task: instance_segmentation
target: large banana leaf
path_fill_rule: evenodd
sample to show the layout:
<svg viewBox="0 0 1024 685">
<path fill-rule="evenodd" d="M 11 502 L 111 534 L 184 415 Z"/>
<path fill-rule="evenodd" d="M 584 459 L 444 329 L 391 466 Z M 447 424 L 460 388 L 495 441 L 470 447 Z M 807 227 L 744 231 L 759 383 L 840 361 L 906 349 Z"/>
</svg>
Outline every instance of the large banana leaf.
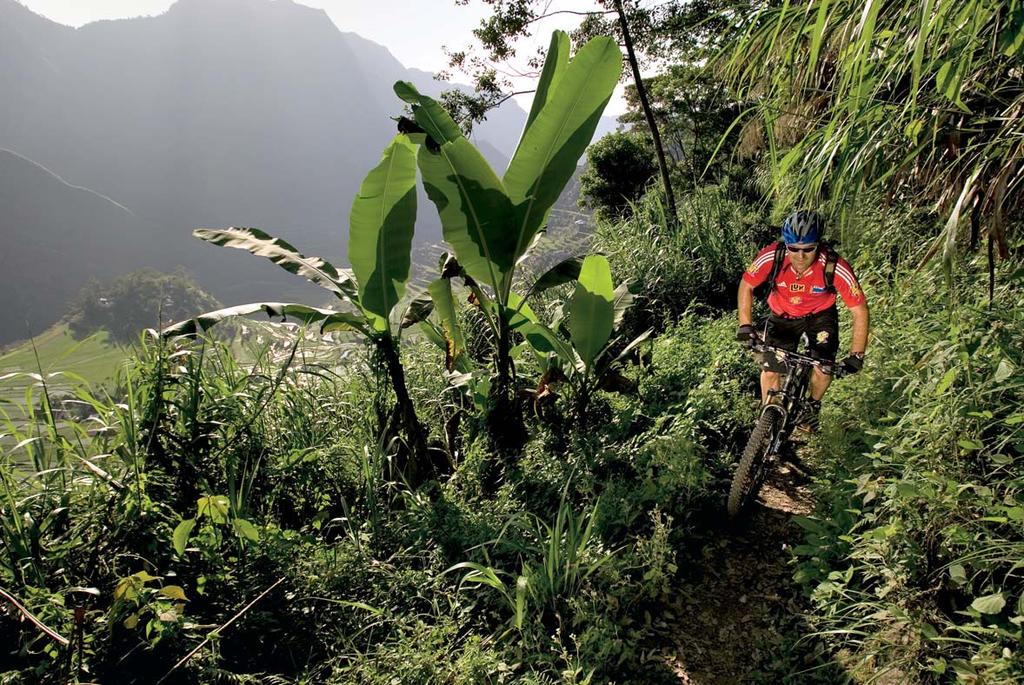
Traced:
<svg viewBox="0 0 1024 685">
<path fill-rule="evenodd" d="M 394 92 L 403 100 L 411 105 L 416 123 L 439 145 L 459 139 L 464 137 L 458 125 L 441 105 L 430 97 L 421 95 L 412 83 L 400 81 L 394 84 Z"/>
<path fill-rule="evenodd" d="M 566 259 L 558 263 L 539 276 L 530 289 L 526 298 L 548 289 L 574 281 L 578 278 L 583 262 L 583 257 L 575 256 Z"/>
<path fill-rule="evenodd" d="M 359 286 L 359 303 L 370 318 L 374 328 L 381 332 L 387 330 L 389 315 L 404 293 L 410 270 L 410 256 L 416 213 L 416 149 L 404 134 L 398 134 L 386 149 L 380 163 L 366 176 L 351 208 L 348 253 Z"/>
<path fill-rule="evenodd" d="M 166 337 L 179 336 L 191 336 L 208 329 L 227 318 L 263 312 L 269 316 L 284 319 L 290 317 L 306 323 L 321 323 L 321 330 L 325 332 L 332 330 L 353 330 L 366 334 L 366 320 L 362 315 L 292 303 L 263 302 L 240 305 L 205 313 L 162 329 L 161 334 Z"/>
<path fill-rule="evenodd" d="M 201 228 L 193 231 L 193 235 L 212 244 L 246 250 L 255 255 L 265 257 L 289 272 L 301 276 L 318 285 L 335 293 L 339 298 L 353 300 L 357 298 L 357 291 L 349 272 L 337 269 L 321 257 L 306 257 L 286 241 L 272 236 L 257 228 L 239 227 L 220 229 Z"/>
<path fill-rule="evenodd" d="M 586 369 L 575 350 L 556 333 L 546 326 L 536 322 L 529 322 L 518 329 L 533 349 L 542 354 L 553 353 L 562 360 L 582 373 Z"/>
<path fill-rule="evenodd" d="M 457 125 L 439 103 L 419 93 L 411 83 L 397 82 L 394 87 L 396 94 L 411 105 L 416 122 L 437 145 L 420 147 L 418 162 L 427 195 L 436 206 L 441 219 L 444 238 L 452 246 L 465 273 L 475 279 L 491 285 L 496 290 L 514 266 L 514 238 L 507 229 L 512 209 L 501 181 L 479 151 L 465 138 Z"/>
<path fill-rule="evenodd" d="M 613 330 L 617 330 L 622 324 L 629 308 L 633 305 L 635 297 L 632 292 L 628 283 L 624 282 L 615 288 L 613 304 L 614 306 L 614 313 Z"/>
<path fill-rule="evenodd" d="M 512 329 L 516 329 L 529 322 L 537 323 L 539 319 L 526 300 L 526 299 L 514 291 L 509 291 L 508 306 L 506 313 L 506 317 Z"/>
<path fill-rule="evenodd" d="M 554 31 L 552 37 L 541 74 L 536 89 L 528 118 L 520 142 L 549 99 L 552 93 L 556 91 L 559 81 L 564 73 L 569 61 L 570 43 L 568 35 L 562 31 Z"/>
<path fill-rule="evenodd" d="M 615 296 L 608 260 L 603 255 L 589 255 L 584 261 L 579 277 L 576 290 L 571 301 L 570 324 L 570 333 L 573 346 L 588 369 L 592 366 L 594 361 L 605 346 L 612 332 L 614 323 L 614 300 Z"/>
<path fill-rule="evenodd" d="M 575 171 L 579 160 L 592 138 L 600 117 L 621 74 L 622 56 L 617 43 L 609 37 L 598 37 L 591 40 L 579 50 L 557 81 L 557 88 L 550 92 L 540 112 L 525 133 L 519 147 L 504 176 L 504 186 L 514 207 L 513 226 L 515 245 L 514 260 L 523 253 L 533 237 L 545 222 L 548 212 Z"/>
<path fill-rule="evenodd" d="M 514 267 L 515 236 L 508 230 L 511 207 L 500 180 L 474 146 L 463 137 L 442 145 L 439 152 L 433 152 L 426 146 L 420 148 L 418 162 L 427 195 L 436 206 L 441 219 L 444 238 L 452 247 L 466 273 L 478 281 L 491 285 L 496 291 Z"/>
<path fill-rule="evenodd" d="M 434 310 L 434 304 L 428 291 L 423 291 L 410 301 L 400 322 L 400 328 L 404 330 L 427 319 Z"/>
</svg>

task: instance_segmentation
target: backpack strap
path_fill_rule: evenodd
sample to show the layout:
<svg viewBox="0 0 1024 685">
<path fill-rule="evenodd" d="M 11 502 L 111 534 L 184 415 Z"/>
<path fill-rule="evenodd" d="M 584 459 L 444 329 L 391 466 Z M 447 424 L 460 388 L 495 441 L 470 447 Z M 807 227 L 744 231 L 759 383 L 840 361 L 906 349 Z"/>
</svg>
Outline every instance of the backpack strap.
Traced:
<svg viewBox="0 0 1024 685">
<path fill-rule="evenodd" d="M 825 287 L 827 291 L 834 294 L 837 292 L 834 283 L 835 270 L 840 256 L 829 246 L 826 253 L 826 261 L 824 267 L 824 279 Z"/>
<path fill-rule="evenodd" d="M 779 241 L 776 246 L 771 270 L 766 281 L 767 287 L 764 294 L 765 300 L 775 288 L 775 283 L 782 268 L 784 262 L 786 247 L 784 242 Z"/>
<path fill-rule="evenodd" d="M 786 248 L 784 242 L 780 241 L 776 243 L 775 248 L 772 265 L 768 276 L 765 281 L 756 287 L 753 292 L 755 298 L 765 302 L 774 289 L 776 280 L 781 271 L 785 256 Z"/>
</svg>

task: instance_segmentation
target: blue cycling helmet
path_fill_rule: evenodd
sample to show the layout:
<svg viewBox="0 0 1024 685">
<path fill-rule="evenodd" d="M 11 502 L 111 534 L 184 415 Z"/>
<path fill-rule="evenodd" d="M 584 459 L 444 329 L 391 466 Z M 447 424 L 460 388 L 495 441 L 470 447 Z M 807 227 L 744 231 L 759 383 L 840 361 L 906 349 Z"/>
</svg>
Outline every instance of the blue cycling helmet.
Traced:
<svg viewBox="0 0 1024 685">
<path fill-rule="evenodd" d="M 797 243 L 804 244 L 815 243 L 819 241 L 824 231 L 824 222 L 818 213 L 814 211 L 800 210 L 787 217 L 783 224 L 781 233 L 783 242 L 788 245 Z"/>
</svg>

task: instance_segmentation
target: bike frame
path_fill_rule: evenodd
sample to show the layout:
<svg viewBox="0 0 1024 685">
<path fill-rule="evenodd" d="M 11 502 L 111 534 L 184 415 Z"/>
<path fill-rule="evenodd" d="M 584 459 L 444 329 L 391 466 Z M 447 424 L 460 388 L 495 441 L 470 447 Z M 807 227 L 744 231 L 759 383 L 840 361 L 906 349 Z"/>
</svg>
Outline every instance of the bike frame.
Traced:
<svg viewBox="0 0 1024 685">
<path fill-rule="evenodd" d="M 735 517 L 755 497 L 763 482 L 788 440 L 794 421 L 793 417 L 798 416 L 808 392 L 811 372 L 813 368 L 826 369 L 835 377 L 843 375 L 841 368 L 837 368 L 834 362 L 814 358 L 810 356 L 755 340 L 751 346 L 752 351 L 773 355 L 787 367 L 778 389 L 769 391 L 766 401 L 741 457 L 731 483 L 727 504 L 729 515 Z"/>
<path fill-rule="evenodd" d="M 828 368 L 834 378 L 840 377 L 840 369 L 832 362 L 814 358 L 808 355 L 786 349 L 763 342 L 757 342 L 750 347 L 753 351 L 772 355 L 785 364 L 787 370 L 782 378 L 780 389 L 768 390 L 768 399 L 761 412 L 778 411 L 782 416 L 781 427 L 773 441 L 769 454 L 773 456 L 777 455 L 787 440 L 791 431 L 791 418 L 798 415 L 809 388 L 811 368 Z"/>
</svg>

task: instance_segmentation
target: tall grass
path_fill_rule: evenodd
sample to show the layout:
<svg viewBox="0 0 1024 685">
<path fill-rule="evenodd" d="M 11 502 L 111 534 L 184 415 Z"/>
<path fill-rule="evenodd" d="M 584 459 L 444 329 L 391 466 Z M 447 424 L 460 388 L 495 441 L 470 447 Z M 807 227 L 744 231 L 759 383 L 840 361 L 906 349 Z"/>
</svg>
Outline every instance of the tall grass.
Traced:
<svg viewBox="0 0 1024 685">
<path fill-rule="evenodd" d="M 566 498 L 567 486 L 553 520 L 550 524 L 534 516 L 528 537 L 534 542 L 520 553 L 520 570 L 516 572 L 500 570 L 477 562 L 462 562 L 449 568 L 446 573 L 467 569 L 460 582 L 460 586 L 487 587 L 497 592 L 509 615 L 509 632 L 516 631 L 528 646 L 545 637 L 550 626 L 556 625 L 562 641 L 567 638 L 564 622 L 572 620 L 567 614 L 569 600 L 578 595 L 587 579 L 615 554 L 614 550 L 603 549 L 594 532 L 599 502 L 578 515 Z M 500 546 L 503 542 L 500 538 L 492 544 Z"/>
<path fill-rule="evenodd" d="M 808 542 L 796 551 L 804 559 L 797 577 L 811 589 L 819 631 L 850 650 L 852 666 L 864 682 L 888 671 L 907 682 L 944 681 L 1011 683 L 1024 679 L 1024 668 L 1017 654 L 1024 617 L 1024 565 L 1020 564 L 1024 538 L 1024 421 L 1020 409 L 1024 400 L 1024 356 L 1019 342 L 1024 332 L 1024 317 L 1019 306 L 1024 288 L 1024 270 L 1015 261 L 1002 264 L 992 305 L 977 278 L 987 270 L 982 258 L 965 262 L 948 300 L 934 296 L 948 287 L 940 270 L 867 273 L 873 304 L 875 336 L 867 372 L 830 392 L 829 429 L 820 440 L 828 468 L 817 488 L 820 504 L 815 516 L 804 521 Z"/>
<path fill-rule="evenodd" d="M 261 525 L 269 518 L 307 523 L 336 504 L 332 487 L 346 489 L 357 466 L 344 466 L 331 445 L 352 444 L 365 434 L 359 412 L 337 412 L 353 379 L 329 370 L 314 344 L 302 347 L 311 364 L 297 369 L 294 361 L 302 338 L 294 338 L 283 359 L 274 353 L 280 337 L 271 330 L 269 337 L 242 350 L 211 340 L 183 349 L 170 349 L 160 342 L 143 339 L 135 361 L 120 372 L 115 388 L 106 397 L 83 384 L 75 390 L 78 402 L 85 404 L 93 414 L 84 420 L 64 418 L 48 401 L 47 375 L 35 374 L 25 393 L 24 413 L 3 413 L 4 452 L 0 466 L 0 534 L 3 550 L 0 579 L 40 620 L 66 636 L 79 628 L 71 608 L 78 587 L 96 588 L 100 599 L 93 620 L 124 619 L 123 600 L 108 593 L 124 578 L 141 569 L 158 579 L 153 590 L 142 591 L 148 580 L 139 580 L 134 615 L 151 616 L 145 636 L 168 637 L 167 629 L 181 630 L 181 611 L 159 613 L 156 607 L 181 591 L 171 589 L 160 599 L 160 586 L 178 585 L 158 578 L 173 567 L 170 531 L 178 515 L 187 517 L 200 496 L 226 494 L 232 520 L 251 516 Z M 43 637 L 4 626 L 4 642 L 23 645 L 26 655 L 37 653 L 54 668 L 62 661 Z M 91 632 L 86 638 L 96 664 L 125 637 L 114 631 L 112 643 Z M 177 583 L 189 585 L 188 595 L 203 591 L 201 565 L 198 574 L 180 571 Z M 340 468 L 324 468 L 308 456 L 315 445 L 319 458 L 329 454 Z M 227 547 L 204 556 L 224 563 L 231 554 Z M 146 614 L 142 602 L 151 603 L 153 614 Z M 21 376 L 8 376 L 7 381 L 22 382 Z"/>
<path fill-rule="evenodd" d="M 877 2 L 873 0 L 815 0 L 762 5 L 756 12 L 740 13 L 715 62 L 739 101 L 752 103 L 735 124 L 743 124 L 744 147 L 765 149 L 782 203 L 815 203 L 856 198 L 868 187 L 883 191 L 886 204 L 910 203 L 941 208 L 943 220 L 932 225 L 930 255 L 942 250 L 949 266 L 964 227 L 971 224 L 971 242 L 978 242 L 983 226 L 993 247 L 1005 259 L 1017 225 L 1012 220 L 1020 202 L 1019 189 L 1022 90 L 1019 76 L 1020 4 L 1014 0 L 944 0 Z"/>
<path fill-rule="evenodd" d="M 669 227 L 667 217 L 656 193 L 650 193 L 632 206 L 632 216 L 618 224 L 599 223 L 593 249 L 608 256 L 616 280 L 634 283 L 638 300 L 626 319 L 631 325 L 629 333 L 635 335 L 652 326 L 659 331 L 687 310 L 710 314 L 734 309 L 737 280 L 761 241 L 774 234 L 762 225 L 751 208 L 726 196 L 724 188 L 706 187 L 697 190 L 684 198 L 679 207 L 679 220 L 674 229 Z"/>
</svg>

